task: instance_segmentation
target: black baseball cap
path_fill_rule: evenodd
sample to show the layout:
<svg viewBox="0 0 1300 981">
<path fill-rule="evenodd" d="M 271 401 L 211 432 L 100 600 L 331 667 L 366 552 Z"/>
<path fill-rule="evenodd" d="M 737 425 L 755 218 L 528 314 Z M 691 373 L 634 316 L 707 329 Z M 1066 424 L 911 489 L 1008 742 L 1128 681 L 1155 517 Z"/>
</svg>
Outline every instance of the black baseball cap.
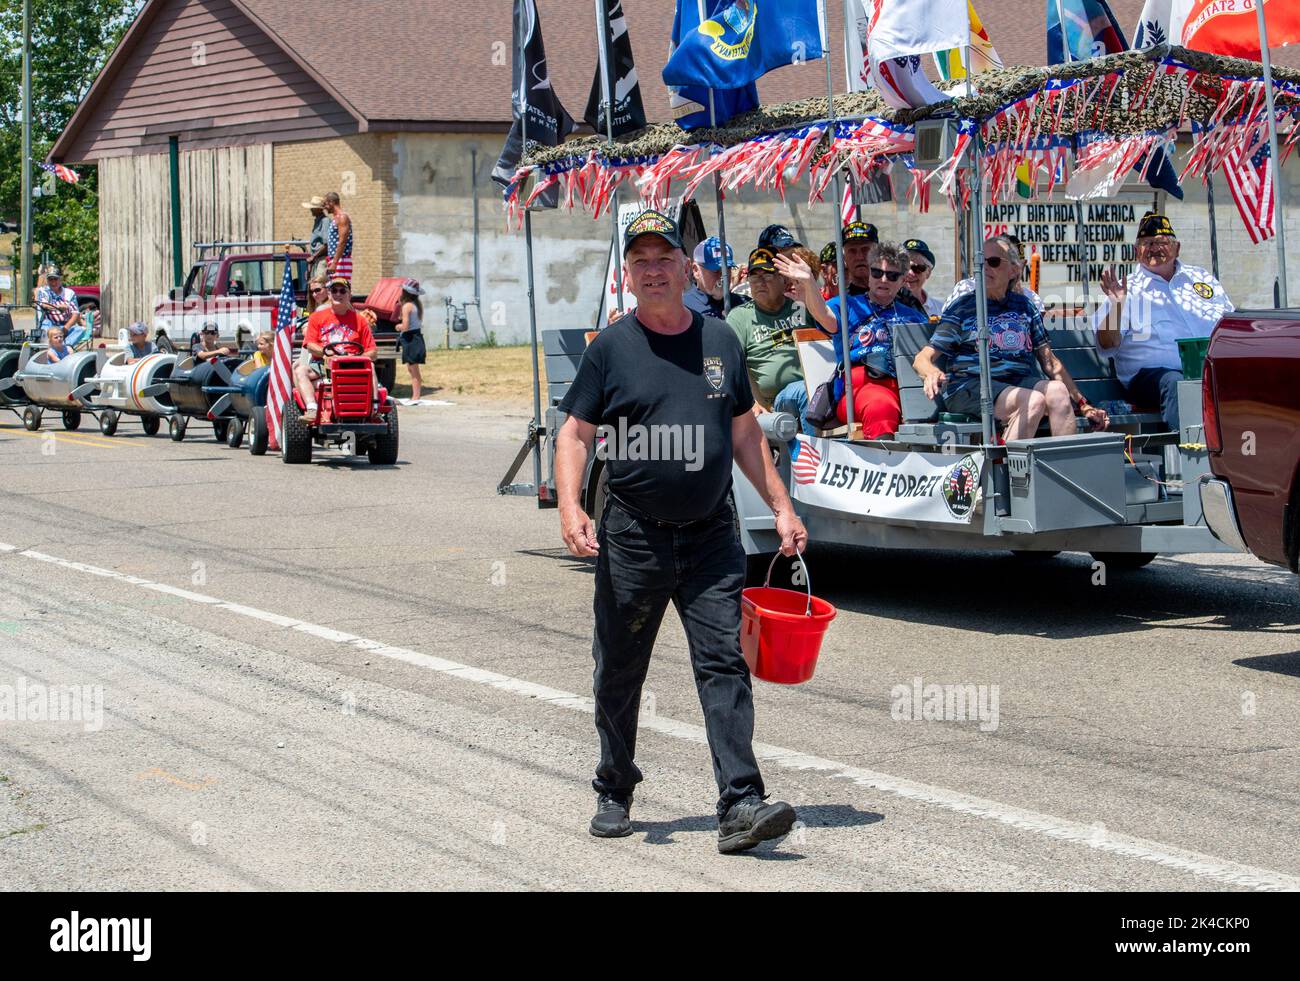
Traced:
<svg viewBox="0 0 1300 981">
<path fill-rule="evenodd" d="M 877 227 L 869 222 L 853 221 L 843 227 L 843 240 L 846 245 L 851 242 L 864 241 L 873 244 L 879 242 L 879 233 Z"/>
<path fill-rule="evenodd" d="M 1164 235 L 1176 238 L 1173 227 L 1167 216 L 1148 211 L 1142 216 L 1137 234 L 1137 238 L 1151 237 Z"/>
<path fill-rule="evenodd" d="M 775 254 L 770 248 L 760 247 L 750 253 L 748 261 L 748 269 L 750 273 L 757 272 L 778 273 L 775 261 Z"/>
<path fill-rule="evenodd" d="M 786 226 L 778 224 L 768 225 L 761 233 L 757 241 L 757 247 L 774 250 L 786 248 L 798 247 L 802 245 L 792 234 Z"/>
<path fill-rule="evenodd" d="M 925 258 L 932 268 L 936 265 L 935 256 L 928 246 L 924 241 L 917 239 L 909 239 L 904 242 L 904 247 L 910 252 L 914 252 Z"/>
<path fill-rule="evenodd" d="M 669 217 L 655 210 L 647 210 L 636 217 L 628 226 L 624 235 L 624 251 L 630 248 L 635 239 L 643 235 L 652 234 L 659 236 L 676 249 L 685 251 L 677 224 Z"/>
</svg>

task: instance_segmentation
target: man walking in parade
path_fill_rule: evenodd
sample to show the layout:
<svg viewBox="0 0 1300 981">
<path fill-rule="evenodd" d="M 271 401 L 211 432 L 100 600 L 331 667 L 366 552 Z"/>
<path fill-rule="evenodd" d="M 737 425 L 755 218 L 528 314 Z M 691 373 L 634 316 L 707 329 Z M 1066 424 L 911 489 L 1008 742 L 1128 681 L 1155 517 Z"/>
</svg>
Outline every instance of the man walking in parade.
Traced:
<svg viewBox="0 0 1300 981">
<path fill-rule="evenodd" d="M 772 463 L 765 438 L 752 411 L 753 399 L 740 342 L 725 323 L 686 309 L 682 299 L 688 280 L 688 262 L 676 224 L 664 214 L 648 210 L 630 224 L 625 234 L 626 269 L 639 307 L 595 337 L 560 408 L 568 415 L 557 437 L 556 473 L 563 539 L 573 556 L 596 558 L 593 639 L 595 719 L 602 749 L 593 785 L 599 802 L 589 830 L 599 838 L 631 835 L 629 812 L 641 772 L 634 761 L 641 693 L 658 629 L 671 600 L 685 627 L 718 788 L 719 851 L 738 852 L 787 833 L 795 821 L 794 808 L 783 802 L 765 803 L 766 794 L 753 749 L 754 708 L 750 677 L 739 646 L 740 600 L 746 566 L 730 502 L 732 464 L 737 464 L 772 509 L 783 554 L 803 552 L 808 536 Z M 597 531 L 578 501 L 585 467 L 598 435 L 609 478 L 609 497 Z"/>
</svg>

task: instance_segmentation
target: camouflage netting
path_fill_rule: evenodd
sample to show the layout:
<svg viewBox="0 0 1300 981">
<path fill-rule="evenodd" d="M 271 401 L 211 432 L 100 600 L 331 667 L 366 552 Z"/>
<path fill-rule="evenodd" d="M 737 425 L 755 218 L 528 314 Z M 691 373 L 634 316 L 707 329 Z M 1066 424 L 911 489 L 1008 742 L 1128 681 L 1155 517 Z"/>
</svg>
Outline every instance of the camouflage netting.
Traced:
<svg viewBox="0 0 1300 981">
<path fill-rule="evenodd" d="M 838 95 L 835 99 L 836 116 L 844 120 L 872 116 L 905 125 L 938 114 L 987 121 L 1008 105 L 1045 91 L 1051 81 L 1092 80 L 1094 84 L 1068 87 L 1053 105 L 1037 104 L 1031 131 L 1067 136 L 1084 129 L 1122 136 L 1209 121 L 1219 103 L 1225 80 L 1262 78 L 1262 66 L 1258 62 L 1212 55 L 1181 48 L 1163 46 L 1139 52 L 1127 52 L 1085 62 L 1047 67 L 1012 67 L 979 73 L 976 80 L 981 93 L 913 110 L 890 110 L 875 91 Z M 681 144 L 733 146 L 776 131 L 807 125 L 827 117 L 825 98 L 815 98 L 759 108 L 732 119 L 728 126 L 685 132 L 674 124 L 658 124 L 616 139 L 612 149 L 603 137 L 589 136 L 571 140 L 553 149 L 532 144 L 523 164 L 551 165 L 563 163 L 580 166 L 594 149 L 605 159 L 656 158 Z M 1190 85 L 1186 74 L 1161 74 L 1160 69 L 1170 58 L 1200 73 Z M 1275 81 L 1300 86 L 1300 71 L 1274 67 Z M 1098 95 L 1103 78 L 1117 76 L 1113 92 L 1108 88 L 1081 108 L 1079 102 Z M 996 130 L 985 135 L 995 143 L 1011 134 Z M 1283 86 L 1278 95 L 1286 101 L 1289 86 Z"/>
</svg>

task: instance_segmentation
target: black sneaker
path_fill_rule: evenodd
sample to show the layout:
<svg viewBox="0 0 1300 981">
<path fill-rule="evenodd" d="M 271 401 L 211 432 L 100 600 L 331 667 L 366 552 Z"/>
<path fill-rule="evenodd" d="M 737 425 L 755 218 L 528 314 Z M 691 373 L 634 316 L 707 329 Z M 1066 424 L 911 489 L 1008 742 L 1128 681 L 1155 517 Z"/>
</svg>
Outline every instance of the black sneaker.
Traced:
<svg viewBox="0 0 1300 981">
<path fill-rule="evenodd" d="M 625 837 L 632 834 L 629 814 L 632 798 L 605 793 L 599 795 L 596 813 L 590 822 L 590 833 L 594 836 L 605 838 Z"/>
<path fill-rule="evenodd" d="M 756 796 L 742 800 L 733 805 L 719 822 L 719 837 L 718 848 L 721 853 L 740 852 L 754 847 L 762 841 L 779 838 L 789 833 L 796 819 L 796 812 L 790 804 L 780 801 L 768 804 Z"/>
</svg>

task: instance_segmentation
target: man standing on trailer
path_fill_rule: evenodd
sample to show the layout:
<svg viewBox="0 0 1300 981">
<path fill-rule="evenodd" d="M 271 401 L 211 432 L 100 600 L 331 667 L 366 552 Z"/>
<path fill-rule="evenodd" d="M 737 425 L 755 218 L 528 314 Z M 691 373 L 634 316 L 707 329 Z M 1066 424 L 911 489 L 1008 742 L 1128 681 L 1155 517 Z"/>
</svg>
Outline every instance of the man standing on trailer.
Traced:
<svg viewBox="0 0 1300 981">
<path fill-rule="evenodd" d="M 631 835 L 629 808 L 642 774 L 634 762 L 641 693 L 659 626 L 671 600 L 685 627 L 718 788 L 719 851 L 738 852 L 787 833 L 795 822 L 794 808 L 783 802 L 769 803 L 753 749 L 754 708 L 750 676 L 739 646 L 740 600 L 746 566 L 730 502 L 733 460 L 773 510 L 783 554 L 803 552 L 808 536 L 774 467 L 756 417 L 741 343 L 725 323 L 689 310 L 683 304 L 689 265 L 676 223 L 661 213 L 647 210 L 625 232 L 626 267 L 637 309 L 594 337 L 560 409 L 568 416 L 556 438 L 556 470 L 562 537 L 573 556 L 596 557 L 594 606 L 595 720 L 602 748 L 593 786 L 599 798 L 589 831 L 600 838 Z M 609 476 L 608 498 L 598 533 L 578 500 L 586 465 L 598 435 Z"/>
<path fill-rule="evenodd" d="M 352 278 L 353 264 L 353 230 L 350 218 L 341 208 L 341 200 L 337 192 L 329 192 L 324 196 L 325 212 L 329 217 L 329 224 L 327 232 L 327 247 L 326 270 L 331 277 L 342 277 L 350 282 Z"/>
<path fill-rule="evenodd" d="M 1102 352 L 1114 358 L 1116 371 L 1130 402 L 1140 406 L 1159 405 L 1163 420 L 1173 433 L 1180 430 L 1177 384 L 1183 380 L 1178 339 L 1208 336 L 1221 318 L 1235 309 L 1219 281 L 1207 270 L 1180 262 L 1180 246 L 1168 217 L 1150 212 L 1140 221 L 1136 245 L 1139 267 L 1131 277 L 1118 277 L 1112 268 L 1102 272 L 1101 287 L 1108 301 L 1096 326 L 1097 343 Z"/>
</svg>

